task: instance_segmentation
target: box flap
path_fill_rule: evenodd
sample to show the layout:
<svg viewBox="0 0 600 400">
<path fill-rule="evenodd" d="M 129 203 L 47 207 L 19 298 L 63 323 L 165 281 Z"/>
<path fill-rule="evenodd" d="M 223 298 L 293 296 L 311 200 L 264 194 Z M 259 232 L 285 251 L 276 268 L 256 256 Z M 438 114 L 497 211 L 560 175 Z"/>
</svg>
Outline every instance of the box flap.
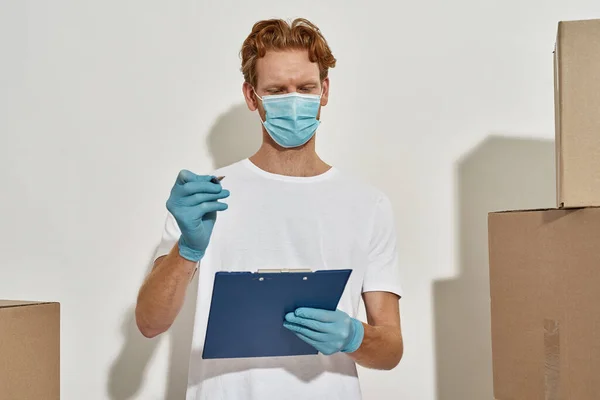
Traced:
<svg viewBox="0 0 600 400">
<path fill-rule="evenodd" d="M 559 21 L 554 52 L 553 66 L 554 70 L 554 101 L 555 123 L 555 167 L 556 189 L 556 203 L 559 208 L 564 206 L 562 190 L 563 190 L 563 183 L 562 168 L 563 162 L 561 157 L 562 153 L 560 150 L 562 148 L 561 135 L 562 135 L 561 116 L 562 111 L 561 86 L 562 79 L 560 79 L 560 74 L 562 71 L 560 64 L 560 53 L 561 28 L 563 23 Z"/>
<path fill-rule="evenodd" d="M 27 301 L 5 300 L 0 300 L 0 309 L 6 308 L 17 307 L 30 306 L 35 305 L 48 304 L 52 302 L 32 301 Z"/>
<path fill-rule="evenodd" d="M 528 209 L 502 210 L 494 211 L 489 211 L 488 215 L 496 214 L 517 213 L 541 212 L 556 211 L 563 211 L 574 212 L 583 209 L 595 209 L 600 208 L 600 206 L 595 206 L 591 207 L 567 208 L 550 208 Z"/>
<path fill-rule="evenodd" d="M 541 208 L 537 209 L 524 209 L 504 210 L 491 211 L 487 214 L 495 214 L 514 213 L 535 212 L 541 212 L 555 210 L 559 210 L 556 208 Z"/>
</svg>

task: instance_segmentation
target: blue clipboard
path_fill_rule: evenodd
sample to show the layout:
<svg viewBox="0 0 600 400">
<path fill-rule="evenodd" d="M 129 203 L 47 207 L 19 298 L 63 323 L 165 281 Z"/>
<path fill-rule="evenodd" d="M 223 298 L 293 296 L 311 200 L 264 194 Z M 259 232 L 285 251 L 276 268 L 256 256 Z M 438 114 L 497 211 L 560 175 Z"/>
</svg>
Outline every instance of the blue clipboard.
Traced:
<svg viewBox="0 0 600 400">
<path fill-rule="evenodd" d="M 203 353 L 203 359 L 270 357 L 287 356 L 314 355 L 319 352 L 283 326 L 285 315 L 300 307 L 306 307 L 335 310 L 344 291 L 352 270 L 323 270 L 312 272 L 308 270 L 281 270 L 250 272 L 216 272 Z"/>
</svg>

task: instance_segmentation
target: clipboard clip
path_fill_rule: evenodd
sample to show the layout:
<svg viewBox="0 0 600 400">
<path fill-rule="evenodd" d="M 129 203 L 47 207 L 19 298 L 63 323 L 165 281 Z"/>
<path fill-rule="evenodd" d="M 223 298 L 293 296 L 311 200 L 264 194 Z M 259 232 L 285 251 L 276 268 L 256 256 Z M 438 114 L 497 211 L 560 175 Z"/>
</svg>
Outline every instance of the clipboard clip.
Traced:
<svg viewBox="0 0 600 400">
<path fill-rule="evenodd" d="M 258 268 L 257 273 L 312 273 L 312 269 L 291 269 L 285 268 L 283 269 L 259 269 Z"/>
<path fill-rule="evenodd" d="M 290 273 L 294 274 L 297 273 L 301 274 L 312 273 L 312 270 L 307 268 L 308 269 L 291 269 L 286 268 L 282 269 L 258 269 L 257 272 L 259 274 L 276 274 L 283 273 L 285 274 Z M 263 277 L 259 277 L 258 279 L 259 281 L 263 281 L 266 279 Z M 308 278 L 309 277 L 305 276 L 304 275 L 303 279 L 305 282 Z M 271 278 L 266 278 L 269 279 Z"/>
</svg>

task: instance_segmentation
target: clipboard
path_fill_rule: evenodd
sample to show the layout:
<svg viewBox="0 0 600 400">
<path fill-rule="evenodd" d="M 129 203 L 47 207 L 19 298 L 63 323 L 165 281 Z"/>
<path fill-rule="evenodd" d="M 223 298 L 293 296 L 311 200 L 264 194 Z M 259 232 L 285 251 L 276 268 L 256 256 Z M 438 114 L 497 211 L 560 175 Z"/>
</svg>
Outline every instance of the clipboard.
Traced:
<svg viewBox="0 0 600 400">
<path fill-rule="evenodd" d="M 319 352 L 283 326 L 285 315 L 300 307 L 318 308 L 335 311 L 352 271 L 348 269 L 311 271 L 302 269 L 283 270 L 258 270 L 258 272 L 216 272 L 215 277 L 209 316 L 202 358 L 207 359 L 270 357 L 315 355 Z"/>
</svg>

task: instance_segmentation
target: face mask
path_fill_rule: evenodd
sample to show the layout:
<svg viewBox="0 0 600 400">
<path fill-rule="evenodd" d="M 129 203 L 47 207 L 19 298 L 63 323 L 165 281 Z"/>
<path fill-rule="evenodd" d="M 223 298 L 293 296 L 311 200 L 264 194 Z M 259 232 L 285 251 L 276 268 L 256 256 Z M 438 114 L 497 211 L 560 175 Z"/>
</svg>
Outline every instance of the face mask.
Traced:
<svg viewBox="0 0 600 400">
<path fill-rule="evenodd" d="M 316 95 L 300 94 L 295 92 L 281 95 L 257 96 L 262 102 L 266 115 L 266 120 L 262 121 L 265 128 L 274 141 L 281 146 L 285 148 L 289 148 L 298 147 L 306 143 L 311 139 L 320 123 L 320 121 L 316 119 L 320 105 L 321 95 Z"/>
</svg>

